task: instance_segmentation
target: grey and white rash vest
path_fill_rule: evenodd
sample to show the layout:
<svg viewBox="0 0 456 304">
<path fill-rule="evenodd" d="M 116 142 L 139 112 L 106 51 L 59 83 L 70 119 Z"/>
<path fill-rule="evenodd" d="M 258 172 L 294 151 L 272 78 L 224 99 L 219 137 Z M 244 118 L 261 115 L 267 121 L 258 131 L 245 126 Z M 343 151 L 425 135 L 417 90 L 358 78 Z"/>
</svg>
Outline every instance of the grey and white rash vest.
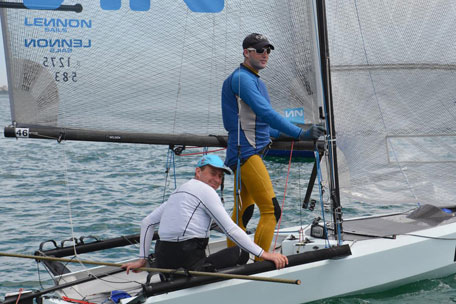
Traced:
<svg viewBox="0 0 456 304">
<path fill-rule="evenodd" d="M 194 238 L 208 238 L 210 234 L 210 228 L 213 219 L 226 235 L 232 240 L 242 249 L 258 257 L 262 255 L 263 249 L 256 245 L 239 226 L 234 223 L 224 208 L 219 196 L 213 188 L 205 183 L 195 179 L 191 179 L 171 194 L 167 201 L 162 204 L 151 213 L 141 222 L 140 247 L 140 257 L 143 258 L 147 257 L 151 244 L 156 224 L 160 224 L 158 232 L 160 240 L 174 242 L 184 241 Z"/>
</svg>

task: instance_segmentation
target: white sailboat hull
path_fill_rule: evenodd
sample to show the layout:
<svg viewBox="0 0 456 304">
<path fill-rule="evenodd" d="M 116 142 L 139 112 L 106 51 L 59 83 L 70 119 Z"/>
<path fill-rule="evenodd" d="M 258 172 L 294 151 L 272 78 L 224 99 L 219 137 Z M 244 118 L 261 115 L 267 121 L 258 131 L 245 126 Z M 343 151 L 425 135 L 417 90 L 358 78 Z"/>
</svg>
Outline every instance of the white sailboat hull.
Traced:
<svg viewBox="0 0 456 304">
<path fill-rule="evenodd" d="M 381 239 L 369 240 L 356 242 L 351 245 L 352 255 L 342 258 L 317 262 L 261 274 L 266 277 L 275 277 L 301 280 L 301 286 L 236 280 L 227 281 L 157 296 L 149 299 L 146 303 L 182 303 L 185 298 L 185 303 L 199 303 L 206 298 L 216 299 L 218 304 L 238 302 L 243 303 L 302 303 L 331 297 L 383 290 L 420 280 L 447 276 L 456 272 L 455 254 L 456 240 L 448 241 L 410 236 L 398 236 L 395 240 Z M 419 232 L 417 234 L 433 237 L 456 238 L 456 223 Z"/>
<path fill-rule="evenodd" d="M 145 303 L 201 303 L 208 299 L 215 300 L 219 304 L 238 302 L 239 303 L 303 303 L 332 297 L 381 291 L 420 280 L 444 277 L 456 272 L 455 254 L 456 242 L 456 223 L 449 223 L 440 226 L 413 232 L 414 235 L 399 235 L 395 238 L 373 238 L 362 240 L 347 241 L 351 249 L 351 255 L 258 274 L 263 277 L 297 279 L 301 280 L 301 285 L 294 285 L 242 280 L 229 280 L 171 292 L 146 298 Z M 91 282 L 90 288 L 101 290 L 103 282 Z M 60 300 L 50 298 L 45 300 L 49 303 L 69 303 Z M 324 244 L 323 240 L 316 239 L 314 244 Z M 122 299 L 122 303 L 130 303 L 131 299 Z M 291 227 L 288 231 L 295 231 L 300 227 Z"/>
</svg>

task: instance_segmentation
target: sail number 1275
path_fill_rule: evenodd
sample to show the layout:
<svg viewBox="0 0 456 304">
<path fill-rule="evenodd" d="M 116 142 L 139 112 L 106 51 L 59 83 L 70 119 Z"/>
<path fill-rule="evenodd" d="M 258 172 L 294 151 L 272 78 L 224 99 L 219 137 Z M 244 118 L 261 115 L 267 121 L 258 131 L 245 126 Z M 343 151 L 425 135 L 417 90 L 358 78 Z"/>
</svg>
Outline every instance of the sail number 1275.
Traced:
<svg viewBox="0 0 456 304">
<path fill-rule="evenodd" d="M 42 63 L 44 67 L 53 67 L 64 68 L 71 67 L 71 57 L 66 58 L 64 57 L 44 57 L 43 59 L 43 63 Z"/>
<path fill-rule="evenodd" d="M 61 69 L 65 68 L 69 68 L 73 66 L 71 61 L 71 57 L 49 57 L 45 56 L 47 57 L 43 57 L 43 61 L 42 64 L 44 67 L 51 68 L 57 68 Z M 54 72 L 54 80 L 57 82 L 77 82 L 77 73 L 74 71 L 56 71 L 58 72 Z"/>
</svg>

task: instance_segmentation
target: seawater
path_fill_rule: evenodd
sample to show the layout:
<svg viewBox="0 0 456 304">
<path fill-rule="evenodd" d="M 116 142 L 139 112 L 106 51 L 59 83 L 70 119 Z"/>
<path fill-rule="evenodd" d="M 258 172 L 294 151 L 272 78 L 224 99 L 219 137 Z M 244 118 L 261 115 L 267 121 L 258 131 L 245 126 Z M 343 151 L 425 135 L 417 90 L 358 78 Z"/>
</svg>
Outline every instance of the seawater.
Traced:
<svg viewBox="0 0 456 304">
<path fill-rule="evenodd" d="M 200 155 L 175 156 L 167 175 L 168 146 L 83 142 L 63 142 L 59 144 L 56 140 L 16 139 L 3 137 L 3 127 L 11 124 L 8 95 L 0 95 L 0 160 L 0 252 L 16 253 L 32 255 L 44 241 L 55 240 L 60 245 L 63 240 L 93 236 L 102 239 L 138 233 L 141 219 L 161 203 L 173 189 L 193 176 L 195 164 Z M 317 207 L 314 212 L 303 210 L 301 206 L 312 167 L 310 162 L 292 162 L 286 196 L 283 200 L 288 166 L 287 161 L 266 160 L 279 202 L 285 204 L 281 226 L 306 225 L 321 213 Z M 422 281 L 389 291 L 370 295 L 338 298 L 316 302 L 318 303 L 456 303 L 456 284 L 455 275 L 441 279 Z M 35 290 L 52 286 L 49 276 L 40 263 L 26 259 L 0 257 L 0 302 L 7 292 L 17 292 L 20 288 Z M 135 245 L 111 250 L 107 254 L 95 253 L 81 256 L 84 258 L 110 262 L 117 262 L 136 257 L 139 250 Z M 398 207 L 385 208 L 358 204 L 344 205 L 344 215 L 348 217 L 374 214 L 378 211 L 384 212 Z M 225 183 L 224 197 L 226 210 L 231 213 L 233 202 L 233 176 L 227 176 Z M 254 228 L 258 220 L 257 209 L 248 228 Z M 46 250 L 54 246 L 49 241 L 43 245 Z M 183 154 L 202 150 L 186 149 Z M 318 200 L 318 191 L 312 194 Z M 68 265 L 74 269 L 82 266 Z M 321 281 L 321 288 L 328 288 Z M 222 158 L 224 152 L 217 152 Z M 215 232 L 213 237 L 220 237 Z M 352 279 L 347 273 L 347 280 Z M 72 244 L 66 240 L 65 245 Z"/>
</svg>

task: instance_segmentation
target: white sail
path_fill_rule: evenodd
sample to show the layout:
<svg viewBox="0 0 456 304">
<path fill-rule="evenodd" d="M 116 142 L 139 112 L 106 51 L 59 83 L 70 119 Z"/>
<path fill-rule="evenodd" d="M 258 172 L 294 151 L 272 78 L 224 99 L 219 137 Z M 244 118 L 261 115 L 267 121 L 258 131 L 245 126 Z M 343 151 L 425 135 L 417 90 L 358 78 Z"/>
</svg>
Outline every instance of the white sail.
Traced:
<svg viewBox="0 0 456 304">
<path fill-rule="evenodd" d="M 454 31 L 456 7 L 452 1 L 342 1 L 328 1 L 327 8 L 332 84 L 340 164 L 347 166 L 341 173 L 341 195 L 357 201 L 392 204 L 409 202 L 445 206 L 456 202 L 456 185 L 454 179 L 456 167 L 456 74 L 456 35 Z"/>
<path fill-rule="evenodd" d="M 81 12 L 54 10 L 2 9 L 2 19 L 11 94 L 12 121 L 19 125 L 35 125 L 101 131 L 115 131 L 181 135 L 225 135 L 221 115 L 220 97 L 223 80 L 243 61 L 241 43 L 246 34 L 257 32 L 265 34 L 276 48 L 271 56 L 268 68 L 260 74 L 268 86 L 274 108 L 283 115 L 288 108 L 304 114 L 305 123 L 319 122 L 318 108 L 321 104 L 321 95 L 317 87 L 319 68 L 315 60 L 318 51 L 315 45 L 316 34 L 313 30 L 313 12 L 309 1 L 203 1 L 199 0 L 149 1 L 123 1 L 85 1 L 56 1 L 68 6 L 79 4 L 83 7 Z"/>
<path fill-rule="evenodd" d="M 1 12 L 8 66 L 12 105 L 12 123 L 19 127 L 38 126 L 42 129 L 79 129 L 82 140 L 91 140 L 93 134 L 140 133 L 160 134 L 162 144 L 171 143 L 168 136 L 193 137 L 224 134 L 220 112 L 220 91 L 222 82 L 242 60 L 241 41 L 250 32 L 264 33 L 275 46 L 267 69 L 261 73 L 268 86 L 274 108 L 282 113 L 287 109 L 303 111 L 306 124 L 320 121 L 319 107 L 324 99 L 328 140 L 324 150 L 330 173 L 321 184 L 322 210 L 327 197 L 332 203 L 333 222 L 323 226 L 319 217 L 303 229 L 303 225 L 281 229 L 276 248 L 291 259 L 307 257 L 279 271 L 264 267 L 266 261 L 233 268 L 233 272 L 258 273 L 266 277 L 300 279 L 301 287 L 270 285 L 265 287 L 249 281 L 196 282 L 187 277 L 163 283 L 157 274 L 145 285 L 147 273 L 137 274 L 133 280 L 124 273 L 113 274 L 110 267 L 72 272 L 62 264 L 47 265 L 56 286 L 42 292 L 56 291 L 59 297 L 44 298 L 45 303 L 66 304 L 65 297 L 100 303 L 109 299 L 111 291 L 132 290 L 134 303 L 197 303 L 216 299 L 219 303 L 256 302 L 304 303 L 331 297 L 382 290 L 425 279 L 441 277 L 455 273 L 456 202 L 454 173 L 456 168 L 456 60 L 455 5 L 452 1 L 340 0 L 289 1 L 203 0 L 136 1 L 104 0 L 96 1 L 28 0 L 29 9 L 4 8 Z M 349 200 L 384 204 L 421 203 L 415 210 L 341 220 L 338 188 L 344 203 Z M 118 239 L 46 250 L 42 254 L 63 256 L 113 248 Z M 209 243 L 211 253 L 226 247 L 225 239 Z M 316 164 L 308 188 L 322 176 Z M 326 251 L 346 249 L 337 259 Z M 39 2 L 49 2 L 48 10 L 40 10 Z M 329 57 L 326 39 L 326 29 L 329 35 Z M 16 294 L 6 303 L 16 303 Z M 123 245 L 132 243 L 122 237 Z"/>
</svg>

